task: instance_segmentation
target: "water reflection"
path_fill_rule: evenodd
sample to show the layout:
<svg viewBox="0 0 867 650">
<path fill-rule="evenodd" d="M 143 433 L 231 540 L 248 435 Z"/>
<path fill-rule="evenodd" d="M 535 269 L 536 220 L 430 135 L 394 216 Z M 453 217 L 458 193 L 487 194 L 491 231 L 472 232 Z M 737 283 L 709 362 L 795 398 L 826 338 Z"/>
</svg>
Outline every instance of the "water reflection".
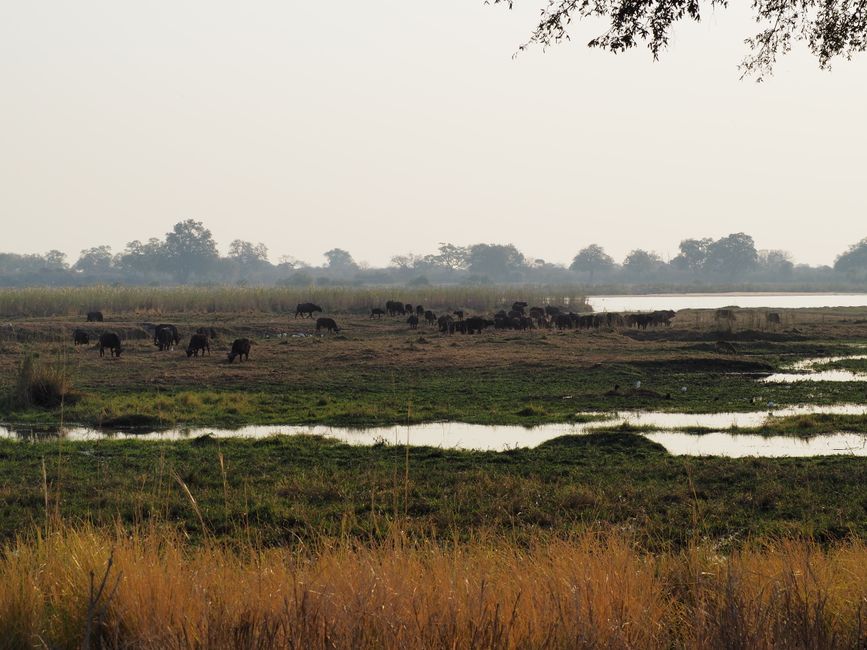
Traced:
<svg viewBox="0 0 867 650">
<path fill-rule="evenodd" d="M 763 377 L 760 381 L 767 383 L 823 382 L 867 382 L 867 373 L 856 372 L 842 369 L 830 369 L 817 371 L 813 370 L 818 367 L 846 360 L 862 360 L 867 359 L 867 355 L 862 354 L 805 359 L 790 365 L 786 372 L 776 373 Z"/>
<path fill-rule="evenodd" d="M 304 434 L 330 437 L 353 445 L 372 445 L 380 442 L 463 449 L 494 450 L 523 447 L 535 447 L 544 442 L 563 435 L 580 435 L 625 424 L 656 429 L 643 434 L 676 455 L 758 456 L 770 457 L 828 455 L 842 454 L 867 456 L 867 434 L 835 433 L 806 438 L 733 434 L 719 430 L 731 427 L 760 427 L 768 418 L 815 413 L 840 414 L 867 414 L 867 406 L 849 404 L 824 407 L 802 406 L 776 410 L 772 413 L 750 412 L 699 414 L 656 412 L 617 412 L 595 421 L 571 424 L 549 424 L 532 427 L 470 424 L 454 422 L 358 429 L 322 426 L 249 426 L 236 429 L 192 428 L 137 433 L 104 431 L 79 427 L 66 428 L 62 434 L 69 440 L 90 441 L 104 439 L 171 440 L 209 435 L 218 438 L 256 438 L 277 435 L 295 435 Z M 0 426 L 0 437 L 23 439 L 59 434 L 55 432 L 41 432 Z M 715 432 L 701 435 L 669 429 L 700 427 Z"/>
</svg>

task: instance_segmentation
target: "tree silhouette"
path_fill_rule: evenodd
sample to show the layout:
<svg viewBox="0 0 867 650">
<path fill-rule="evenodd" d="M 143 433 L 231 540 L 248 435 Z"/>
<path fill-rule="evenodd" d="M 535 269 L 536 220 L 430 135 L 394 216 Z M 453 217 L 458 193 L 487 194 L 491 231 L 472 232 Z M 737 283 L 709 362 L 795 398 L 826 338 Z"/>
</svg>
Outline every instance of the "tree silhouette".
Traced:
<svg viewBox="0 0 867 650">
<path fill-rule="evenodd" d="M 750 51 L 741 66 L 745 74 L 753 74 L 759 79 L 771 72 L 778 56 L 788 52 L 794 42 L 804 42 L 818 60 L 821 67 L 827 68 L 833 59 L 839 57 L 848 58 L 867 49 L 867 3 L 863 0 L 753 0 L 752 7 L 759 31 L 747 41 Z M 602 19 L 608 23 L 608 29 L 587 44 L 617 53 L 645 43 L 656 60 L 668 44 L 674 24 L 684 20 L 700 21 L 705 12 L 728 6 L 727 0 L 557 0 L 547 0 L 547 5 L 529 39 L 520 49 L 535 45 L 548 46 L 569 38 L 568 30 L 571 23 L 585 18 Z M 493 4 L 502 4 L 512 7 L 515 0 L 493 0 Z"/>
</svg>

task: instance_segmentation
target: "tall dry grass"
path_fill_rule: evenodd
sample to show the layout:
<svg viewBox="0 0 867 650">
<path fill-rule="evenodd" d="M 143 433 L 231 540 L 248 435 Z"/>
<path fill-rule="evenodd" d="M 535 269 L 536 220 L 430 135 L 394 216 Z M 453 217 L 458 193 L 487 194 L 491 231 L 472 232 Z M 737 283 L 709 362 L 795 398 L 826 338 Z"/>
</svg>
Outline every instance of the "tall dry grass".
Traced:
<svg viewBox="0 0 867 650">
<path fill-rule="evenodd" d="M 86 288 L 42 288 L 0 289 L 0 315 L 9 318 L 23 317 L 80 316 L 91 310 L 103 310 L 107 315 L 135 313 L 145 314 L 234 312 L 253 311 L 272 313 L 293 313 L 298 303 L 310 301 L 320 305 L 328 312 L 368 313 L 372 307 L 382 307 L 387 300 L 399 300 L 437 310 L 464 308 L 480 312 L 493 311 L 510 305 L 517 300 L 524 300 L 534 304 L 568 304 L 574 309 L 582 308 L 584 297 L 574 286 L 488 286 L 374 287 L 192 287 L 188 286 L 172 288 L 95 286 Z"/>
<path fill-rule="evenodd" d="M 522 549 L 500 538 L 446 547 L 396 540 L 374 547 L 323 541 L 315 548 L 241 550 L 212 545 L 190 547 L 179 534 L 155 529 L 137 533 L 61 528 L 52 533 L 6 546 L 0 560 L 0 643 L 10 647 L 80 647 L 89 629 L 91 647 L 180 648 L 641 648 L 817 648 L 864 647 L 867 606 L 867 547 L 859 541 L 824 549 L 805 541 L 779 541 L 720 556 L 707 547 L 660 555 L 645 555 L 621 536 L 586 534 L 568 541 L 545 541 Z M 106 575 L 108 557 L 114 562 Z"/>
</svg>

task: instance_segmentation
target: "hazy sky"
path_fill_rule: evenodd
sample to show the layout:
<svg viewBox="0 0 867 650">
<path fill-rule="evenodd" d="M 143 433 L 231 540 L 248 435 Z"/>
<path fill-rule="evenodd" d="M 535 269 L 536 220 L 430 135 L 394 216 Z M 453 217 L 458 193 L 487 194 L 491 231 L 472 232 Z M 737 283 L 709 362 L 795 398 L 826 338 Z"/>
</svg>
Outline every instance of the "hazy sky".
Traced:
<svg viewBox="0 0 867 650">
<path fill-rule="evenodd" d="M 513 12 L 475 0 L 279 1 L 82 2 L 7 2 L 0 5 L 0 213 L 4 227 L 0 251 L 37 252 L 59 247 L 74 259 L 82 248 L 106 242 L 117 252 L 130 240 L 163 235 L 178 220 L 194 217 L 209 225 L 224 252 L 234 237 L 267 243 L 273 260 L 286 253 L 318 265 L 322 252 L 337 245 L 370 264 L 385 264 L 392 254 L 433 252 L 440 241 L 513 243 L 530 256 L 564 263 L 589 242 L 601 243 L 618 259 L 635 246 L 672 256 L 681 238 L 749 232 L 760 248 L 785 248 L 803 263 L 828 263 L 850 244 L 866 236 L 867 57 L 836 64 L 832 73 L 822 71 L 802 46 L 783 60 L 766 83 L 739 80 L 737 65 L 746 52 L 743 40 L 755 30 L 746 8 L 717 11 L 699 25 L 682 23 L 661 62 L 654 63 L 646 50 L 615 56 L 583 46 L 600 27 L 579 26 L 571 43 L 511 56 L 530 31 L 542 2 L 519 0 Z"/>
</svg>

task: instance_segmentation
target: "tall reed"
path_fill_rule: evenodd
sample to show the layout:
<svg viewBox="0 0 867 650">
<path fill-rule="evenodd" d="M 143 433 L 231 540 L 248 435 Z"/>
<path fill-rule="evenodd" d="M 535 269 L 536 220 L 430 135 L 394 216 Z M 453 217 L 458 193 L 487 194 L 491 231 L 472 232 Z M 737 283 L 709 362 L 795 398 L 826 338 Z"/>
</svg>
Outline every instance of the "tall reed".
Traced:
<svg viewBox="0 0 867 650">
<path fill-rule="evenodd" d="M 583 308 L 584 298 L 574 286 L 444 286 L 414 287 L 386 286 L 355 288 L 349 287 L 199 287 L 188 286 L 172 288 L 99 286 L 84 288 L 42 288 L 0 289 L 0 314 L 8 318 L 25 317 L 80 317 L 88 311 L 100 310 L 108 314 L 130 314 L 207 313 L 253 311 L 271 313 L 294 313 L 297 303 L 314 302 L 328 312 L 346 312 L 367 313 L 373 307 L 382 307 L 387 300 L 396 300 L 436 310 L 463 308 L 480 312 L 509 307 L 514 301 L 521 300 L 540 305 L 548 304 L 567 305 L 576 310 Z"/>
<path fill-rule="evenodd" d="M 218 545 L 192 546 L 171 529 L 106 530 L 60 527 L 53 534 L 21 539 L 5 548 L 0 559 L 0 623 L 7 646 L 79 647 L 88 628 L 93 642 L 109 648 L 317 648 L 660 648 L 815 648 L 862 647 L 867 640 L 867 547 L 859 540 L 823 549 L 808 541 L 786 540 L 756 545 L 723 557 L 707 546 L 657 555 L 642 553 L 620 533 L 584 534 L 568 540 L 547 540 L 520 548 L 499 537 L 452 545 L 411 543 L 397 536 L 375 547 L 323 539 L 315 548 L 233 549 Z M 117 589 L 105 589 L 95 604 L 91 576 Z"/>
</svg>

